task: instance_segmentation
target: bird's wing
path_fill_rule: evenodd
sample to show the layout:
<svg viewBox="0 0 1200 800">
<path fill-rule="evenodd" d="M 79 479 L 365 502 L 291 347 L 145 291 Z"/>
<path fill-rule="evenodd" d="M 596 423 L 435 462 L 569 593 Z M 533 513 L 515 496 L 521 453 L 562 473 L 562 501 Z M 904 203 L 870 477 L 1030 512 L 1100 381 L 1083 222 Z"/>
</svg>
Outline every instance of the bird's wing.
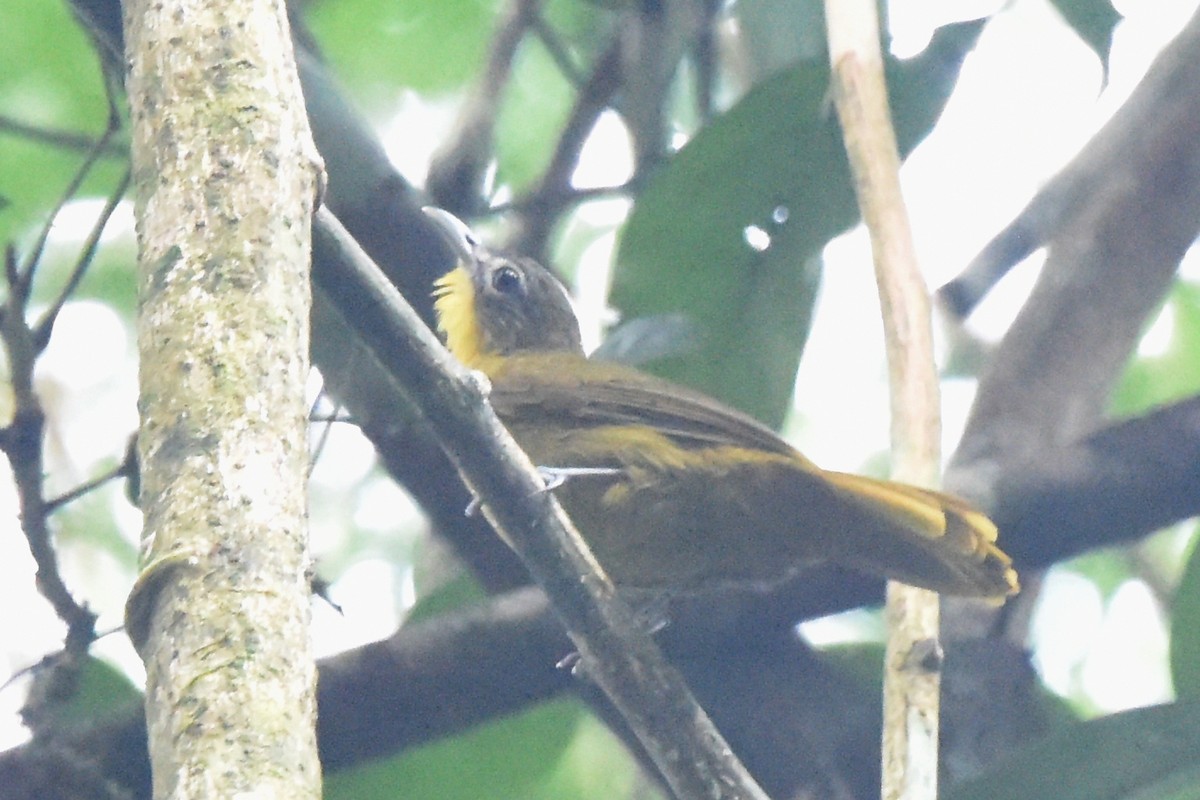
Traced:
<svg viewBox="0 0 1200 800">
<path fill-rule="evenodd" d="M 644 426 L 670 438 L 679 448 L 692 449 L 716 446 L 745 447 L 798 458 L 808 464 L 804 457 L 760 422 L 700 393 L 619 364 L 586 360 L 572 354 L 541 354 L 510 357 L 493 375 L 490 399 L 498 414 L 507 421 L 529 419 L 548 426 L 557 423 L 574 429 L 608 426 Z"/>
<path fill-rule="evenodd" d="M 979 510 L 957 497 L 900 483 L 844 473 L 824 471 L 823 477 L 841 496 L 862 510 L 877 523 L 861 525 L 862 546 L 855 548 L 856 557 L 846 563 L 940 591 L 1001 599 L 1018 592 L 1018 580 L 1010 558 L 997 547 L 997 527 Z"/>
<path fill-rule="evenodd" d="M 534 359 L 512 356 L 492 379 L 491 403 L 530 454 L 545 466 L 615 464 L 632 469 L 633 479 L 621 493 L 608 498 L 607 513 L 627 515 L 620 528 L 655 530 L 654 536 L 632 542 L 638 549 L 656 545 L 683 553 L 687 548 L 637 516 L 642 508 L 661 514 L 665 504 L 678 503 L 679 515 L 705 530 L 680 530 L 678 535 L 702 535 L 715 549 L 739 553 L 737 563 L 765 573 L 782 564 L 824 559 L 950 593 L 999 598 L 1017 591 L 1016 575 L 1007 556 L 995 546 L 996 528 L 983 514 L 959 498 L 897 483 L 819 469 L 760 423 L 705 396 L 623 366 L 543 354 Z M 660 482 L 637 480 L 638 464 L 671 472 L 670 495 L 658 496 Z"/>
</svg>

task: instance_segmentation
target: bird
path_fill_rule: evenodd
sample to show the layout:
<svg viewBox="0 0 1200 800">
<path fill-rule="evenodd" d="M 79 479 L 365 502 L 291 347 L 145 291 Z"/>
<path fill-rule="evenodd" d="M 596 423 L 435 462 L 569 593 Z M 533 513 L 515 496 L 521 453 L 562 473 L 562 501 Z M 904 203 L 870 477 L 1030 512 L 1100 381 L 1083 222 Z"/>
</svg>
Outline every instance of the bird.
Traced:
<svg viewBox="0 0 1200 800">
<path fill-rule="evenodd" d="M 570 295 L 554 274 L 533 259 L 488 248 L 465 224 L 443 209 L 425 209 L 458 258 L 454 268 L 436 281 L 433 290 L 438 329 L 451 353 L 466 367 L 481 372 L 490 384 L 489 400 L 496 413 L 533 462 L 562 485 L 552 489 L 617 589 L 666 597 L 737 587 L 768 587 L 819 563 L 830 563 L 947 594 L 1001 601 L 1019 591 L 1019 582 L 1010 558 L 997 546 L 997 528 L 977 507 L 948 494 L 895 482 L 822 469 L 764 425 L 706 395 L 623 364 L 586 357 Z"/>
</svg>

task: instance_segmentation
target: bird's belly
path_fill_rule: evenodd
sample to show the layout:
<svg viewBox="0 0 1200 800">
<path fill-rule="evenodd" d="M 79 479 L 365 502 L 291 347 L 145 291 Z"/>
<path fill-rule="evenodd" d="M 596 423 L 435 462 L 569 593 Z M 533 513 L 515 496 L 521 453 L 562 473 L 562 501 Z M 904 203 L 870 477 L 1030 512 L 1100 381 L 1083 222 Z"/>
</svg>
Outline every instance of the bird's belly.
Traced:
<svg viewBox="0 0 1200 800">
<path fill-rule="evenodd" d="M 762 543 L 781 542 L 778 534 L 764 536 L 763 525 L 776 525 L 769 509 L 750 510 L 729 488 L 710 482 L 703 498 L 663 476 L 644 477 L 640 480 L 626 476 L 618 480 L 584 477 L 571 479 L 556 493 L 597 558 L 617 585 L 632 588 L 686 593 L 717 589 L 723 584 L 769 584 L 783 578 L 799 565 L 776 547 L 761 547 Z"/>
</svg>

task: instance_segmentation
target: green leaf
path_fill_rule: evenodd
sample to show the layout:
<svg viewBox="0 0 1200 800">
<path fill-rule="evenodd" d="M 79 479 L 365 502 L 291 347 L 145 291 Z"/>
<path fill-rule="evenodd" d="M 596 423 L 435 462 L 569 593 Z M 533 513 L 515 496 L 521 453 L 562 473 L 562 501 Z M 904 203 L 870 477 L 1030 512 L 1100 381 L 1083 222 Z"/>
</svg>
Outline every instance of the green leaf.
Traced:
<svg viewBox="0 0 1200 800">
<path fill-rule="evenodd" d="M 853 642 L 833 645 L 818 650 L 818 658 L 841 674 L 845 675 L 862 686 L 868 687 L 874 695 L 880 696 L 882 692 L 882 681 L 885 653 L 884 645 L 880 642 Z"/>
<path fill-rule="evenodd" d="M 1194 538 L 1190 553 L 1173 599 L 1170 626 L 1170 664 L 1176 694 L 1181 698 L 1200 699 L 1200 547 L 1196 543 L 1200 538 Z"/>
<path fill-rule="evenodd" d="M 394 96 L 397 85 L 422 91 L 443 91 L 455 88 L 474 77 L 483 64 L 499 5 L 495 0 L 409 0 L 399 3 L 388 0 L 339 0 L 316 4 L 306 17 L 325 55 L 335 66 L 339 77 L 347 82 L 359 97 L 374 98 Z"/>
<path fill-rule="evenodd" d="M 60 541 L 78 546 L 82 545 L 109 554 L 118 564 L 125 564 L 132 573 L 138 559 L 138 548 L 120 528 L 112 512 L 115 498 L 120 497 L 124 489 L 123 482 L 114 481 L 79 498 L 64 508 L 59 517 L 61 525 L 58 535 Z"/>
<path fill-rule="evenodd" d="M 325 792 L 326 800 L 403 797 L 407 800 L 475 800 L 479 798 L 532 800 L 568 797 L 582 800 L 628 796 L 636 769 L 614 738 L 589 716 L 577 701 L 557 701 L 543 705 L 522 714 L 471 729 L 465 733 L 397 756 L 327 776 Z"/>
<path fill-rule="evenodd" d="M 1114 27 L 1122 19 L 1109 0 L 1051 0 L 1054 6 L 1076 33 L 1098 55 L 1107 77 Z"/>
<path fill-rule="evenodd" d="M 613 302 L 628 318 L 685 312 L 699 330 L 700 346 L 694 354 L 668 359 L 654 366 L 657 373 L 704 390 L 777 428 L 787 410 L 818 287 L 820 254 L 827 241 L 856 223 L 857 213 L 849 170 L 828 94 L 829 74 L 826 58 L 804 61 L 758 86 L 728 112 L 701 131 L 657 174 L 638 200 L 624 232 L 614 273 Z M 902 153 L 908 153 L 934 124 L 955 81 L 962 58 L 978 36 L 980 21 L 942 28 L 923 56 L 906 63 L 888 62 L 897 136 Z M 747 237 L 771 242 L 763 251 L 751 246 Z"/>
<path fill-rule="evenodd" d="M 1189 701 L 1134 710 L 1072 725 L 1027 746 L 1000 761 L 981 776 L 949 788 L 945 800 L 1141 800 L 1200 797 L 1200 703 Z"/>
</svg>

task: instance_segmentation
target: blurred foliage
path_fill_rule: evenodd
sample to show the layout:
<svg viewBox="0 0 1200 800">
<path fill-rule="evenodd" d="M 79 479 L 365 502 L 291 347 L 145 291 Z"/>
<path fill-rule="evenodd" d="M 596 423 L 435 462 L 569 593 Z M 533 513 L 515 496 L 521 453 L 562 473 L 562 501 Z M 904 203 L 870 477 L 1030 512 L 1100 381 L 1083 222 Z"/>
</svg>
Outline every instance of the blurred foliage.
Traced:
<svg viewBox="0 0 1200 800">
<path fill-rule="evenodd" d="M 819 284 L 820 255 L 825 243 L 857 222 L 857 210 L 848 166 L 829 96 L 830 74 L 827 55 L 805 60 L 759 85 L 725 114 L 700 131 L 653 179 L 638 199 L 623 234 L 613 283 L 612 302 L 630 318 L 683 312 L 694 325 L 700 345 L 694 351 L 649 367 L 668 378 L 696 386 L 778 428 L 788 407 Z M 889 56 L 887 64 L 900 151 L 907 154 L 933 127 L 956 79 L 958 67 L 980 32 L 982 23 L 970 22 L 940 28 L 926 53 L 904 66 Z"/>
<path fill-rule="evenodd" d="M 1200 705 L 1193 702 L 1181 702 L 1120 713 L 1072 725 L 1024 748 L 975 778 L 953 788 L 945 794 L 946 800 L 1180 800 L 1200 798 Z"/>
<path fill-rule="evenodd" d="M 415 749 L 409 753 L 332 775 L 327 779 L 325 795 L 329 800 L 398 797 L 408 800 L 474 800 L 485 797 L 497 800 L 532 800 L 562 798 L 603 800 L 629 796 L 636 781 L 636 770 L 619 743 L 576 701 L 555 701 L 504 720 L 483 725 L 460 736 Z"/>
<path fill-rule="evenodd" d="M 45 702 L 36 709 L 37 722 L 43 729 L 50 727 L 60 731 L 71 727 L 100 724 L 118 717 L 140 707 L 142 700 L 140 689 L 132 684 L 128 677 L 114 666 L 94 657 L 86 657 L 70 672 L 73 682 L 64 696 L 44 696 Z M 68 673 L 62 672 L 53 675 L 43 672 L 38 676 L 40 680 L 60 680 Z M 48 665 L 39 665 L 36 670 L 43 670 Z M 61 685 L 57 690 L 69 688 Z"/>
<path fill-rule="evenodd" d="M 386 107 L 402 86 L 423 92 L 444 92 L 454 90 L 475 76 L 482 65 L 499 4 L 491 0 L 410 0 L 400 3 L 372 0 L 324 0 L 314 3 L 304 16 L 314 31 L 322 51 L 342 79 L 369 108 L 381 103 Z"/>
<path fill-rule="evenodd" d="M 136 301 L 136 244 L 131 230 L 117 230 L 111 222 L 105 234 L 103 245 L 96 252 L 73 295 L 74 299 L 96 300 L 113 308 L 124 318 L 132 322 Z M 69 226 L 56 224 L 56 235 L 50 242 L 36 273 L 33 290 L 33 300 L 36 305 L 50 302 L 59 295 L 81 257 L 83 238 L 89 231 L 81 226 L 76 229 L 63 230 Z M 69 207 L 84 224 L 91 225 L 101 209 L 101 200 L 97 197 Z M 112 187 L 100 186 L 101 191 Z M 23 249 L 19 255 L 27 255 Z"/>
<path fill-rule="evenodd" d="M 574 97 L 574 91 L 545 49 L 536 42 L 527 42 L 516 66 L 498 122 L 496 155 L 497 161 L 496 182 L 518 192 L 528 190 L 548 165 Z"/>
<path fill-rule="evenodd" d="M 1132 361 L 1114 392 L 1111 404 L 1112 413 L 1119 416 L 1132 416 L 1157 406 L 1200 393 L 1200 363 L 1195 356 L 1200 350 L 1200 285 L 1183 281 L 1176 283 L 1152 329 L 1156 334 L 1155 350 Z"/>
<path fill-rule="evenodd" d="M 1170 663 L 1175 691 L 1179 697 L 1191 700 L 1200 700 L 1200 536 L 1194 535 L 1184 571 L 1177 588 L 1171 613 L 1170 642 Z"/>
<path fill-rule="evenodd" d="M 61 132 L 95 137 L 104 130 L 108 108 L 97 58 L 86 35 L 72 19 L 65 3 L 36 0 L 6 0 L 3 11 L 4 47 L 0 49 L 0 118 L 51 133 Z M 31 226 L 41 224 L 47 209 L 56 201 L 84 158 L 81 149 L 54 145 L 10 131 L 7 126 L 0 126 L 0 201 L 0 242 L 24 238 Z M 86 190 L 102 193 L 114 184 L 123 166 L 123 158 L 105 160 L 85 185 Z"/>
</svg>

